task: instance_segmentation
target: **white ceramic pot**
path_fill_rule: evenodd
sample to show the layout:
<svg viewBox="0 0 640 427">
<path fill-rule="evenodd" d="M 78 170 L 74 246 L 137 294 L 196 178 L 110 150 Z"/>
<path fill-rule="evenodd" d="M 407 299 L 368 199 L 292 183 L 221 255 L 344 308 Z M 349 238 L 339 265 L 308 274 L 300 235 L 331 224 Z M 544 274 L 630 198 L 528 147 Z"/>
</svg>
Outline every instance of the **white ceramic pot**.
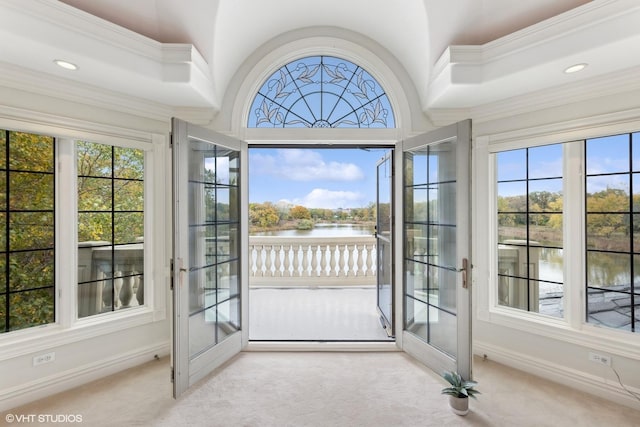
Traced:
<svg viewBox="0 0 640 427">
<path fill-rule="evenodd" d="M 449 397 L 449 403 L 452 410 L 455 414 L 463 416 L 468 414 L 469 410 L 469 398 L 461 398 L 451 395 Z"/>
</svg>

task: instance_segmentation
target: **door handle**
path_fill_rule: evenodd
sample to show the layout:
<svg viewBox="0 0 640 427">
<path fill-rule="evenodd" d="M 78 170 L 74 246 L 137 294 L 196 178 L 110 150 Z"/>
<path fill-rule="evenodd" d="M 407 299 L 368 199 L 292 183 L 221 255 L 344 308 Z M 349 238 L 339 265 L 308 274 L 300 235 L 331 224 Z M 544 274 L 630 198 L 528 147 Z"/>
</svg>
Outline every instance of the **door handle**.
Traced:
<svg viewBox="0 0 640 427">
<path fill-rule="evenodd" d="M 181 258 L 178 259 L 178 263 L 179 269 L 178 268 L 179 276 L 179 281 L 178 279 L 179 287 L 182 288 L 183 286 L 183 273 L 187 272 L 187 270 L 188 269 L 184 268 L 183 259 Z"/>
<path fill-rule="evenodd" d="M 462 263 L 462 267 L 460 271 L 462 272 L 462 287 L 466 289 L 467 287 L 468 289 L 468 271 L 469 265 L 468 260 L 467 258 L 463 258 Z"/>
</svg>

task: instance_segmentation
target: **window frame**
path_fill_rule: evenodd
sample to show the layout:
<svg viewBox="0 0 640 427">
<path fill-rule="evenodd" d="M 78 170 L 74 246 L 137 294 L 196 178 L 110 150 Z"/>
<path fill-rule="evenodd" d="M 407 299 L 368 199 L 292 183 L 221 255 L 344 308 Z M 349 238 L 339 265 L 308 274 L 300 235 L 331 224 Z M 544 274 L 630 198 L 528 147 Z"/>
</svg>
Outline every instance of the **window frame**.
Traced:
<svg viewBox="0 0 640 427">
<path fill-rule="evenodd" d="M 633 228 L 634 220 L 638 215 L 634 210 L 633 199 L 635 190 L 633 184 L 635 176 L 639 175 L 638 168 L 633 166 L 633 154 L 636 140 L 633 135 L 640 135 L 640 130 L 632 132 L 628 132 L 606 135 L 606 139 L 621 138 L 627 146 L 629 157 L 627 164 L 624 168 L 620 168 L 613 172 L 609 171 L 601 173 L 589 173 L 587 168 L 588 162 L 588 150 L 589 140 L 594 141 L 600 138 L 588 138 L 583 141 L 585 174 L 583 178 L 585 190 L 584 215 L 585 227 L 583 231 L 585 235 L 585 262 L 584 266 L 585 274 L 584 291 L 587 296 L 590 290 L 602 289 L 603 294 L 612 293 L 624 294 L 628 292 L 619 292 L 608 289 L 609 285 L 605 285 L 600 288 L 589 283 L 589 254 L 605 254 L 623 256 L 629 258 L 630 288 L 628 293 L 631 301 L 635 300 L 634 296 L 639 294 L 633 289 L 635 280 L 634 267 L 634 260 L 640 253 L 634 249 L 635 243 Z M 628 177 L 629 191 L 628 200 L 629 204 L 627 209 L 613 212 L 603 212 L 595 210 L 589 211 L 587 192 L 590 178 L 617 177 L 622 176 Z M 610 214 L 628 215 L 630 227 L 629 232 L 629 246 L 628 250 L 614 249 L 606 249 L 595 247 L 589 248 L 589 242 L 588 219 L 591 214 L 593 219 L 601 215 L 612 215 Z M 585 298 L 584 304 L 585 308 L 584 316 L 587 324 L 597 325 L 596 319 L 591 323 L 588 318 L 591 316 L 589 299 Z M 640 334 L 640 329 L 635 328 L 635 324 L 631 324 L 628 332 Z M 637 310 L 640 306 L 636 301 L 632 306 L 632 311 Z M 626 329 L 609 326 L 603 326 L 614 329 L 624 330 Z"/>
<path fill-rule="evenodd" d="M 5 145 L 7 152 L 3 152 L 2 157 L 6 156 L 11 146 L 11 134 L 16 133 L 31 135 L 50 140 L 51 145 L 49 153 L 45 154 L 51 161 L 50 170 L 16 169 L 11 166 L 11 157 L 6 158 L 6 183 L 7 188 L 5 212 L 6 216 L 2 224 L 3 227 L 10 227 L 10 218 L 13 214 L 25 212 L 29 213 L 40 212 L 49 212 L 49 209 L 12 209 L 10 203 L 12 191 L 10 183 L 12 174 L 25 175 L 48 175 L 52 177 L 51 183 L 52 187 L 50 211 L 54 224 L 57 222 L 57 193 L 56 189 L 57 171 L 55 164 L 58 151 L 56 138 L 46 135 L 29 132 L 22 132 L 6 129 L 1 129 L 6 136 Z M 56 322 L 57 300 L 56 295 L 56 278 L 58 267 L 56 263 L 57 255 L 56 247 L 57 231 L 54 225 L 52 235 L 52 246 L 48 248 L 43 247 L 23 249 L 10 249 L 10 232 L 5 236 L 6 250 L 3 256 L 8 260 L 12 254 L 47 251 L 53 252 L 53 283 L 45 288 L 30 286 L 26 289 L 19 290 L 18 293 L 29 292 L 40 289 L 52 289 L 53 297 L 53 322 L 45 323 L 3 332 L 4 334 L 51 324 Z M 9 310 L 1 320 L 5 324 L 10 323 L 12 304 L 6 300 Z M 6 290 L 2 293 L 9 301 L 11 297 L 10 289 L 11 280 L 5 282 Z M 5 273 L 10 273 L 10 262 L 5 262 Z"/>
<path fill-rule="evenodd" d="M 169 195 L 164 191 L 170 179 L 165 172 L 168 166 L 167 143 L 166 135 L 89 122 L 0 106 L 0 129 L 45 135 L 56 138 L 55 219 L 55 290 L 56 294 L 55 311 L 55 322 L 0 334 L 0 361 L 27 354 L 159 321 L 166 319 L 166 289 L 169 279 L 163 272 L 168 271 L 169 262 L 166 239 L 162 238 L 167 220 L 166 212 Z M 144 223 L 145 305 L 136 310 L 121 310 L 83 318 L 77 318 L 77 212 L 77 180 L 75 143 L 79 140 L 121 147 L 141 149 L 145 152 L 144 193 Z M 69 215 L 61 214 L 63 208 Z M 75 191 L 63 191 L 71 187 Z"/>
<path fill-rule="evenodd" d="M 115 177 L 115 172 L 113 169 L 110 176 L 90 177 L 101 179 L 108 182 L 111 189 L 111 198 L 110 202 L 112 207 L 109 211 L 103 211 L 99 213 L 106 213 L 110 215 L 112 237 L 115 232 L 115 214 L 122 213 L 115 209 L 115 194 L 113 186 L 116 181 L 139 181 L 138 179 L 122 178 Z M 76 208 L 75 212 L 76 216 L 75 221 L 76 226 L 75 233 L 76 240 L 74 248 L 79 248 L 78 233 L 79 215 L 85 212 L 78 209 L 77 185 L 79 176 L 77 168 L 78 164 L 77 148 L 79 142 L 87 142 L 91 144 L 96 144 L 91 141 L 77 140 L 72 141 L 74 148 L 74 169 L 76 178 L 74 187 L 76 196 L 74 199 Z M 146 166 L 149 156 L 145 149 L 137 147 L 125 147 L 121 145 L 96 143 L 111 148 L 112 163 L 115 155 L 115 148 L 137 149 L 143 152 L 143 192 L 144 202 L 148 196 L 147 189 L 148 180 L 146 174 Z M 103 315 L 107 315 L 121 311 L 112 306 L 110 310 L 99 313 L 95 313 L 80 317 L 78 311 L 79 301 L 77 296 L 81 286 L 86 286 L 88 283 L 79 283 L 78 276 L 76 276 L 76 316 L 74 321 L 94 316 Z M 123 278 L 115 275 L 115 259 L 112 259 L 110 263 L 114 275 L 112 280 L 127 280 L 127 277 Z M 146 210 L 143 204 L 143 238 L 149 237 L 146 233 Z M 148 266 L 146 262 L 147 254 L 146 246 L 143 240 L 143 259 L 144 267 Z M 115 247 L 122 245 L 114 241 L 109 245 L 112 255 L 114 255 Z M 93 279 L 88 286 L 91 286 L 100 280 Z M 79 256 L 79 250 L 76 251 L 76 263 Z M 143 279 L 142 284 L 146 287 L 144 280 L 144 269 L 142 275 Z M 136 309 L 141 306 L 127 307 L 127 308 Z M 113 299 L 117 297 L 112 293 Z M 78 272 L 77 267 L 73 271 Z M 116 289 L 114 285 L 112 292 Z"/>
<path fill-rule="evenodd" d="M 584 289 L 586 247 L 584 229 L 585 215 L 584 160 L 584 140 L 603 136 L 637 132 L 640 128 L 640 109 L 613 114 L 506 132 L 476 136 L 473 155 L 473 205 L 476 209 L 473 220 L 474 282 L 477 286 L 474 296 L 477 320 L 570 343 L 601 350 L 640 361 L 640 334 L 590 324 L 586 322 L 586 307 Z M 546 145 L 564 143 L 563 171 L 564 255 L 565 318 L 554 318 L 536 313 L 500 306 L 497 297 L 497 272 L 498 258 L 496 169 L 495 152 Z"/>
<path fill-rule="evenodd" d="M 526 257 L 528 265 L 531 251 L 533 247 L 530 236 L 531 231 L 530 216 L 540 214 L 557 214 L 562 215 L 562 240 L 560 246 L 544 244 L 537 244 L 539 248 L 558 249 L 562 251 L 564 260 L 565 244 L 564 228 L 566 224 L 564 211 L 552 211 L 540 212 L 529 209 L 530 205 L 530 195 L 535 192 L 530 190 L 532 183 L 561 179 L 563 190 L 563 201 L 565 193 L 564 189 L 566 180 L 564 174 L 564 159 L 566 155 L 567 144 L 547 144 L 525 147 L 513 150 L 500 150 L 492 152 L 495 175 L 494 183 L 497 203 L 499 184 L 521 183 L 525 185 L 526 210 L 516 212 L 501 212 L 496 204 L 496 230 L 500 230 L 498 224 L 500 215 L 523 215 L 526 219 L 524 226 L 527 236 L 522 244 L 513 242 L 502 241 L 502 244 L 514 248 L 523 248 L 527 253 Z M 563 164 L 560 176 L 531 177 L 530 174 L 532 166 L 530 162 L 530 150 L 540 147 L 548 147 L 550 146 L 560 146 L 562 153 Z M 529 271 L 519 275 L 501 273 L 500 269 L 496 266 L 497 281 L 503 278 L 521 280 L 526 283 L 527 297 L 527 308 L 512 307 L 507 304 L 500 304 L 498 297 L 495 302 L 497 306 L 526 311 L 539 314 L 540 304 L 533 308 L 531 302 L 531 286 L 540 286 L 544 284 L 559 284 L 563 287 L 562 310 L 563 316 L 552 316 L 560 319 L 564 319 L 565 302 L 564 293 L 565 279 L 564 264 L 563 260 L 563 277 L 561 283 L 538 277 L 532 277 Z M 497 164 L 499 154 L 518 150 L 525 150 L 525 176 L 515 179 L 499 180 Z M 498 236 L 498 253 L 500 244 Z M 500 292 L 496 290 L 496 296 Z M 535 298 L 539 298 L 539 293 Z"/>
</svg>

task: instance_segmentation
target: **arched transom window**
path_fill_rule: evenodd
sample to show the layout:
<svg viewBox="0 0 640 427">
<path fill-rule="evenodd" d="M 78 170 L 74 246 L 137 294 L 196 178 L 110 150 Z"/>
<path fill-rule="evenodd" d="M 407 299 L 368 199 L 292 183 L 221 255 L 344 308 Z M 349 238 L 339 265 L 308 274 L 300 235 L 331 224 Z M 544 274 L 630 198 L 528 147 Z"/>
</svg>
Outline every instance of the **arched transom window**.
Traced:
<svg viewBox="0 0 640 427">
<path fill-rule="evenodd" d="M 383 89 L 376 80 L 363 68 L 344 59 L 328 56 L 312 56 L 293 61 L 283 66 L 269 77 L 260 88 L 252 103 L 247 126 L 251 128 L 275 127 L 298 128 L 395 128 L 394 114 L 388 98 Z"/>
</svg>

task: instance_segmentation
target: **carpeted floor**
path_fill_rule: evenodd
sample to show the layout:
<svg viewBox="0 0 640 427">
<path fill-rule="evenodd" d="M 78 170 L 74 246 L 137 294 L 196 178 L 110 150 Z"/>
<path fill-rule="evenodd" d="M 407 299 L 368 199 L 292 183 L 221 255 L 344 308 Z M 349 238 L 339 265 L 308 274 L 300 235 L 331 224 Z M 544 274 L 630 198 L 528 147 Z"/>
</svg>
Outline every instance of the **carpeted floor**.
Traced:
<svg viewBox="0 0 640 427">
<path fill-rule="evenodd" d="M 471 401 L 471 411 L 467 417 L 459 417 L 449 411 L 446 397 L 439 393 L 444 384 L 440 377 L 401 352 L 372 353 L 246 352 L 240 354 L 222 368 L 197 384 L 178 401 L 172 400 L 168 359 L 154 361 L 107 378 L 10 411 L 11 415 L 30 414 L 82 415 L 82 425 L 94 427 L 105 426 L 345 426 L 507 426 L 640 427 L 640 412 L 506 367 L 491 361 L 474 360 L 475 379 L 479 381 L 478 389 L 483 393 L 477 401 Z M 4 422 L 6 413 L 2 413 L 0 423 Z"/>
</svg>

